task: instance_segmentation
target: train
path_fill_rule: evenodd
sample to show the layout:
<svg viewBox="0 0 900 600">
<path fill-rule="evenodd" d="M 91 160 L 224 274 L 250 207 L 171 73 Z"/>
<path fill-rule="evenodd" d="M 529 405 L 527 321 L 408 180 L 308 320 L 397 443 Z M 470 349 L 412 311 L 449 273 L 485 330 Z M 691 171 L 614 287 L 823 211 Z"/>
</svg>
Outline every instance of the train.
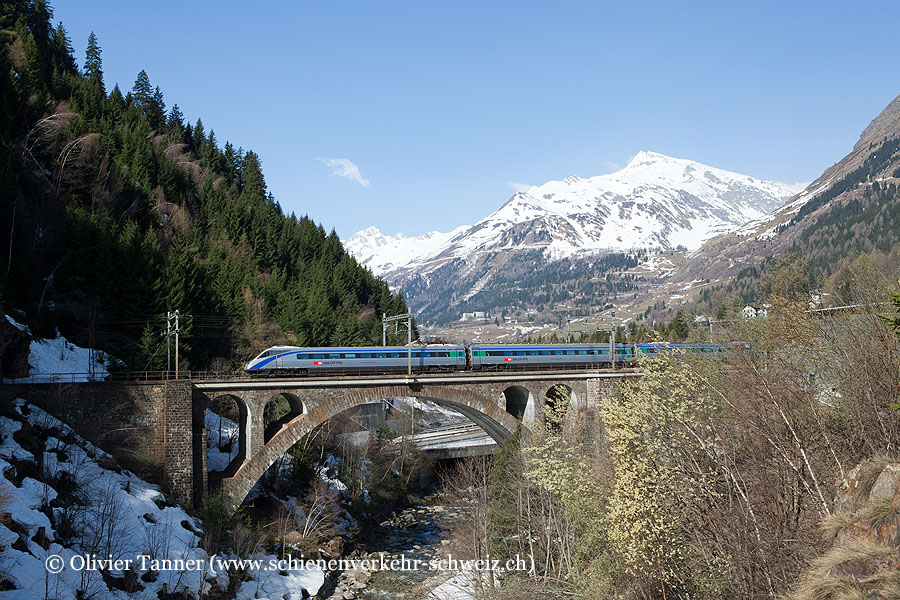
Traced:
<svg viewBox="0 0 900 600">
<path fill-rule="evenodd" d="M 290 376 L 309 376 L 321 374 L 375 374 L 406 373 L 408 368 L 414 373 L 528 369 L 538 370 L 571 368 L 586 369 L 629 365 L 639 357 L 652 358 L 668 352 L 722 352 L 726 346 L 713 344 L 704 345 L 680 343 L 647 343 L 643 344 L 616 344 L 612 359 L 609 344 L 480 344 L 466 345 L 444 344 L 428 344 L 417 346 L 314 347 L 277 346 L 266 349 L 245 365 L 244 372 L 251 376 L 285 375 Z"/>
</svg>

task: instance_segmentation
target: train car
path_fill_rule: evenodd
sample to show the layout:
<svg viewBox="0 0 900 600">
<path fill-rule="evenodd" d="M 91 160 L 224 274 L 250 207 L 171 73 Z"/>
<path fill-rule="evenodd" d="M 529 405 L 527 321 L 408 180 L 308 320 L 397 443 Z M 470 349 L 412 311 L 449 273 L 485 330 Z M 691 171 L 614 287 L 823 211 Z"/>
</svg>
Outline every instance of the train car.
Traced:
<svg viewBox="0 0 900 600">
<path fill-rule="evenodd" d="M 610 365 L 609 344 L 562 344 L 540 345 L 474 345 L 470 347 L 472 370 L 503 369 L 572 368 L 597 368 Z M 626 344 L 616 344 L 614 360 L 619 365 L 633 360 L 633 347 Z"/>
<path fill-rule="evenodd" d="M 722 352 L 727 350 L 726 346 L 714 344 L 706 344 L 702 345 L 686 343 L 678 343 L 657 342 L 653 343 L 635 344 L 635 356 L 644 356 L 650 358 L 656 357 L 669 352 L 701 352 L 705 353 L 714 352 Z"/>
<path fill-rule="evenodd" d="M 333 347 L 285 347 L 268 348 L 248 363 L 244 369 L 249 375 L 305 375 L 346 373 L 351 374 L 406 372 L 409 358 L 407 346 Z M 465 370 L 466 366 L 466 350 L 463 346 L 439 344 L 411 347 L 412 372 L 445 371 Z"/>
</svg>

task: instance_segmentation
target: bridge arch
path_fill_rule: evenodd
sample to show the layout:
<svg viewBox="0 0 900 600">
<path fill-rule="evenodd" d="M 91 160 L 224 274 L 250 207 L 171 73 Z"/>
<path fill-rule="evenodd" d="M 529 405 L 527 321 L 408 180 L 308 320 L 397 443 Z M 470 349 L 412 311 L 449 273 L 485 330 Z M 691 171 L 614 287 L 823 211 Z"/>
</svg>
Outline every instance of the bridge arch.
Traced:
<svg viewBox="0 0 900 600">
<path fill-rule="evenodd" d="M 304 412 L 303 401 L 297 396 L 289 392 L 281 392 L 272 396 L 266 403 L 263 409 L 263 437 L 264 443 L 268 443 L 285 425 Z"/>
<path fill-rule="evenodd" d="M 269 440 L 256 446 L 256 451 L 251 453 L 231 477 L 224 478 L 221 482 L 223 491 L 230 496 L 233 508 L 239 506 L 255 484 L 272 464 L 313 429 L 338 414 L 355 406 L 386 398 L 402 396 L 430 400 L 440 405 L 457 410 L 480 426 L 496 441 L 501 444 L 521 427 L 521 423 L 495 401 L 467 390 L 451 386 L 430 386 L 426 389 L 416 390 L 414 386 L 378 386 L 345 391 L 313 406 L 308 406 L 306 411 L 296 415 L 280 427 Z M 244 421 L 248 421 L 254 417 L 250 413 Z"/>
<path fill-rule="evenodd" d="M 213 468 L 213 472 L 234 473 L 246 459 L 250 445 L 249 429 L 250 419 L 250 413 L 247 403 L 238 395 L 231 392 L 214 396 L 206 407 L 219 417 L 218 422 L 220 426 L 215 435 L 220 438 L 226 434 L 221 427 L 221 423 L 230 421 L 238 426 L 237 437 L 234 441 L 237 445 L 237 453 L 222 470 Z M 222 449 L 221 438 L 218 447 Z M 237 413 L 233 412 L 235 406 Z"/>
<path fill-rule="evenodd" d="M 562 383 L 558 383 L 551 386 L 547 391 L 544 397 L 543 414 L 544 422 L 549 426 L 553 428 L 557 428 L 561 427 L 570 411 L 578 405 L 578 402 L 573 388 L 569 385 Z"/>
<path fill-rule="evenodd" d="M 534 398 L 532 392 L 526 387 L 519 385 L 514 385 L 507 388 L 503 391 L 503 401 L 507 412 L 520 421 L 525 420 L 533 420 L 534 416 Z"/>
</svg>

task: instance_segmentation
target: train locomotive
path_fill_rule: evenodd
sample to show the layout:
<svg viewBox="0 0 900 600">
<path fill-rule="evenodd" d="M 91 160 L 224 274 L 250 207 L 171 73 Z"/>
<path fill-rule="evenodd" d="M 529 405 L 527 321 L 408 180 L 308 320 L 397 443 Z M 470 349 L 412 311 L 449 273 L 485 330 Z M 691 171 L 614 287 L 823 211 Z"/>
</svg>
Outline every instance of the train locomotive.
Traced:
<svg viewBox="0 0 900 600">
<path fill-rule="evenodd" d="M 428 344 L 420 346 L 310 347 L 279 346 L 266 349 L 245 366 L 244 371 L 251 376 L 268 376 L 272 375 L 303 376 L 322 374 L 358 374 L 405 373 L 409 367 L 413 373 L 531 369 L 600 368 L 633 363 L 639 356 L 652 358 L 671 351 L 692 352 L 719 352 L 726 349 L 720 345 L 651 343 L 647 344 L 616 344 L 612 359 L 609 344 L 476 344 L 467 346 L 448 344 Z"/>
</svg>

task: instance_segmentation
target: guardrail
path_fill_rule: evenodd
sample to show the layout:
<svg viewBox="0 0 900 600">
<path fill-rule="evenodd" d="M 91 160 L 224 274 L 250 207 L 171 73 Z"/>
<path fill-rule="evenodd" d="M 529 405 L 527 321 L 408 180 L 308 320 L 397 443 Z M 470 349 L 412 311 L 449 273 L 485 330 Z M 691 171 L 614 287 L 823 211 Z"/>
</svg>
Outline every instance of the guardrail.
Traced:
<svg viewBox="0 0 900 600">
<path fill-rule="evenodd" d="M 63 373 L 39 374 L 21 378 L 1 380 L 5 384 L 52 384 L 98 382 L 147 382 L 176 381 L 176 371 L 118 371 L 104 374 L 90 373 Z M 269 379 L 293 379 L 312 380 L 322 378 L 373 376 L 406 376 L 406 371 L 376 371 L 360 368 L 349 368 L 336 372 L 315 372 L 303 375 L 275 372 L 271 374 L 249 377 L 242 371 L 190 371 L 182 370 L 178 372 L 177 380 L 224 380 L 235 379 L 261 381 Z M 611 369 L 608 364 L 595 364 L 572 365 L 543 365 L 539 368 L 530 368 L 518 365 L 499 368 L 485 368 L 477 370 L 415 371 L 413 376 L 429 376 L 452 375 L 483 376 L 515 373 L 522 374 L 530 372 L 577 372 L 600 371 L 630 372 L 632 369 L 619 367 Z"/>
<path fill-rule="evenodd" d="M 105 382 L 147 382 L 172 381 L 176 380 L 176 371 L 128 371 L 99 374 L 95 373 L 59 373 L 31 375 L 23 378 L 3 379 L 4 384 L 27 384 Z M 246 378 L 243 372 L 189 371 L 179 371 L 177 380 Z"/>
</svg>

